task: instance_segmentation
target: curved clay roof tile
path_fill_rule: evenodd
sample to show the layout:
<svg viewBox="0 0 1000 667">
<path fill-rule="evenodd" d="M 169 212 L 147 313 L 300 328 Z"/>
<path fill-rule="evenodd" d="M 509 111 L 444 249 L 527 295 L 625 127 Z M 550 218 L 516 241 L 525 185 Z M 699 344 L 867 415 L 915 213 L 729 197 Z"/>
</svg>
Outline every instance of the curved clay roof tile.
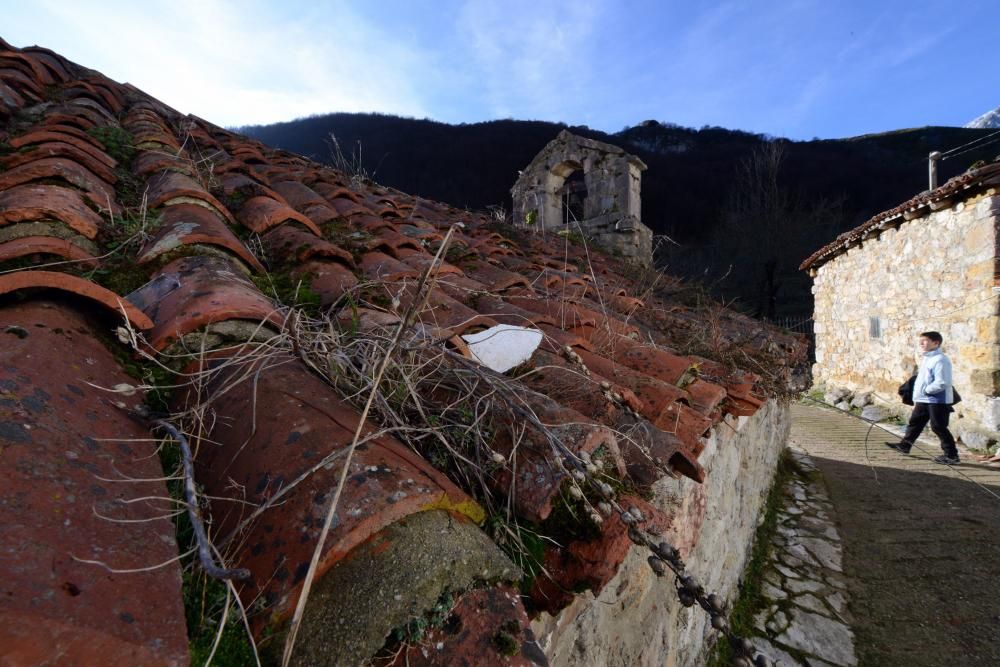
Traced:
<svg viewBox="0 0 1000 667">
<path fill-rule="evenodd" d="M 112 168 L 107 165 L 106 161 L 95 158 L 92 153 L 82 150 L 76 146 L 62 141 L 50 141 L 31 146 L 23 152 L 14 153 L 4 157 L 0 157 L 0 165 L 9 169 L 41 159 L 51 157 L 62 157 L 79 163 L 93 173 L 104 182 L 111 184 L 117 184 L 118 178 Z"/>
<path fill-rule="evenodd" d="M 256 233 L 261 234 L 279 225 L 289 222 L 299 223 L 318 237 L 322 236 L 321 230 L 307 217 L 269 197 L 263 196 L 255 196 L 244 203 L 238 211 L 237 218 L 241 224 Z"/>
<path fill-rule="evenodd" d="M 259 273 L 264 273 L 265 269 L 260 262 L 233 233 L 217 213 L 207 208 L 192 204 L 177 204 L 164 207 L 160 217 L 160 224 L 147 243 L 138 254 L 138 264 L 144 264 L 183 246 L 198 244 L 214 246 L 224 249 Z"/>
<path fill-rule="evenodd" d="M 0 321 L 25 333 L 6 336 L 0 348 L 0 385 L 4 385 L 4 415 L 17 414 L 15 421 L 5 421 L 0 440 L 5 464 L 0 467 L 0 487 L 8 500 L 0 504 L 0 524 L 5 534 L 0 558 L 5 594 L 0 613 L 0 642 L 6 663 L 24 665 L 62 664 L 97 665 L 188 665 L 188 643 L 174 530 L 170 520 L 150 520 L 169 512 L 169 504 L 140 498 L 167 498 L 161 467 L 149 431 L 114 404 L 134 411 L 145 399 L 140 391 L 129 397 L 100 389 L 138 384 L 121 370 L 92 321 L 63 304 L 31 301 L 0 308 Z M 138 574 L 113 574 L 87 560 L 102 561 L 109 567 L 124 569 L 163 565 Z M 113 480 L 130 479 L 127 485 Z"/>
<path fill-rule="evenodd" d="M 153 280 L 129 295 L 128 300 L 146 314 L 152 322 L 153 328 L 148 337 L 149 345 L 156 350 L 162 350 L 178 339 L 207 325 L 232 320 L 244 320 L 259 324 L 270 323 L 280 328 L 284 319 L 269 299 L 263 295 L 247 277 L 228 260 L 211 256 L 193 256 L 175 260 L 158 271 Z"/>
<path fill-rule="evenodd" d="M 12 223 L 51 219 L 55 218 L 92 241 L 97 235 L 103 224 L 101 217 L 89 208 L 76 190 L 52 185 L 29 185 L 16 186 L 0 193 L 0 225 Z"/>
<path fill-rule="evenodd" d="M 0 295 L 21 290 L 46 288 L 61 290 L 94 300 L 115 313 L 126 316 L 129 322 L 137 329 L 146 330 L 152 328 L 153 322 L 141 311 L 124 298 L 105 288 L 83 278 L 64 273 L 36 270 L 25 270 L 0 275 Z"/>
<path fill-rule="evenodd" d="M 88 251 L 67 240 L 50 236 L 24 236 L 0 243 L 0 262 L 4 262 L 19 258 L 38 254 L 45 255 L 54 255 L 74 262 L 76 266 L 91 268 L 96 267 L 99 263 L 98 259 Z"/>
</svg>

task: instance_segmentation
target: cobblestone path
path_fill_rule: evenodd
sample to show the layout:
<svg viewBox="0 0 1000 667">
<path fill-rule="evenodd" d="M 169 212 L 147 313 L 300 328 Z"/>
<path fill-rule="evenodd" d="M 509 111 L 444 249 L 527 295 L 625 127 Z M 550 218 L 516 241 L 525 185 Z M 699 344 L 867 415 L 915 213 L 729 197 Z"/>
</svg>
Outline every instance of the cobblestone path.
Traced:
<svg viewBox="0 0 1000 667">
<path fill-rule="evenodd" d="M 776 649 L 791 648 L 796 655 L 777 656 L 790 665 L 854 664 L 865 666 L 924 665 L 931 666 L 1000 665 L 1000 500 L 989 493 L 1000 495 L 1000 469 L 974 463 L 966 451 L 961 451 L 963 463 L 953 469 L 929 460 L 941 452 L 934 440 L 923 439 L 908 457 L 886 448 L 882 443 L 893 438 L 876 427 L 868 434 L 868 424 L 826 408 L 794 404 L 791 442 L 800 459 L 819 470 L 819 478 L 794 481 L 778 535 L 780 578 L 770 572 L 767 592 L 776 602 L 774 612 L 791 609 L 791 617 L 772 614 L 760 622 Z M 825 587 L 808 598 L 796 598 L 815 581 L 823 580 Z M 841 584 L 845 584 L 846 611 L 841 607 Z M 801 562 L 788 566 L 787 555 L 798 557 Z M 804 625 L 796 629 L 796 616 L 807 619 Z M 817 619 L 808 618 L 810 604 Z"/>
</svg>

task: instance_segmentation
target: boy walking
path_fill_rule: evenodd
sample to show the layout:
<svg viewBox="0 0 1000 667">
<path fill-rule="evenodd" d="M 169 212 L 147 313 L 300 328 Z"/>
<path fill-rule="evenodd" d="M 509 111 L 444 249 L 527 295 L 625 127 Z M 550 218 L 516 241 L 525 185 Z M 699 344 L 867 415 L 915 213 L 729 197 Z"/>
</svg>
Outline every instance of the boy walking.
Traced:
<svg viewBox="0 0 1000 667">
<path fill-rule="evenodd" d="M 885 442 L 887 446 L 904 454 L 909 454 L 911 448 L 929 421 L 932 430 L 939 438 L 943 454 L 933 459 L 937 463 L 949 465 L 958 464 L 960 461 L 954 438 L 948 429 L 948 425 L 954 397 L 952 382 L 952 366 L 950 360 L 940 349 L 943 339 L 940 333 L 935 331 L 920 333 L 918 341 L 923 357 L 913 388 L 913 399 L 914 407 L 905 434 L 900 442 Z"/>
</svg>

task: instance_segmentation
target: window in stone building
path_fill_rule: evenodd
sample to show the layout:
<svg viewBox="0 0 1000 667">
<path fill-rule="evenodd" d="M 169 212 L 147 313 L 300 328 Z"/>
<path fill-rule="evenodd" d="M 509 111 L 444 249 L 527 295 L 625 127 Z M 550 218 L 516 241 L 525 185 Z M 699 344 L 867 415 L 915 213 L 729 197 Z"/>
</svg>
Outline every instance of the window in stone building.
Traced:
<svg viewBox="0 0 1000 667">
<path fill-rule="evenodd" d="M 869 337 L 872 339 L 881 339 L 882 335 L 882 327 L 881 318 L 877 316 L 869 317 Z"/>
</svg>

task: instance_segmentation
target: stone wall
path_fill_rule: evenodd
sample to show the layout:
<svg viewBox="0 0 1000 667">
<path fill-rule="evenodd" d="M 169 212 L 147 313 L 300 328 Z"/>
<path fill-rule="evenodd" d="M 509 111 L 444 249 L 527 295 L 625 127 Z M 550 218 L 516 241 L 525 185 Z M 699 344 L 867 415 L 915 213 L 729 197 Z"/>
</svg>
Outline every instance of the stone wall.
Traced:
<svg viewBox="0 0 1000 667">
<path fill-rule="evenodd" d="M 578 171 L 583 171 L 586 194 L 583 204 L 583 219 L 575 221 L 583 233 L 605 248 L 630 260 L 646 265 L 652 261 L 652 231 L 641 222 L 641 173 L 647 167 L 640 159 L 613 145 L 577 136 L 563 130 L 554 140 L 547 144 L 523 171 L 512 189 L 514 223 L 536 226 L 545 231 L 556 231 L 565 227 L 561 189 L 570 175 Z"/>
<path fill-rule="evenodd" d="M 917 336 L 921 331 L 938 330 L 944 337 L 943 349 L 953 361 L 955 385 L 964 399 L 956 408 L 955 429 L 1000 431 L 1000 349 L 998 345 L 998 300 L 994 289 L 997 266 L 997 226 L 1000 219 L 1000 196 L 991 191 L 890 229 L 820 266 L 814 278 L 816 350 L 813 383 L 858 391 L 873 391 L 876 399 L 898 410 L 902 407 L 895 392 L 899 384 L 908 378 L 918 360 Z M 871 337 L 872 318 L 878 318 L 881 337 Z"/>
<path fill-rule="evenodd" d="M 714 428 L 699 459 L 708 474 L 702 486 L 685 478 L 661 480 L 655 487 L 652 503 L 672 516 L 674 521 L 666 537 L 680 549 L 689 571 L 709 590 L 723 595 L 729 604 L 738 596 L 737 585 L 747 563 L 754 536 L 781 451 L 785 447 L 790 427 L 789 407 L 771 400 L 752 417 L 729 418 Z M 600 665 L 610 667 L 703 665 L 717 633 L 709 627 L 709 616 L 699 608 L 683 608 L 678 601 L 671 574 L 657 580 L 646 561 L 648 552 L 633 547 L 618 573 L 597 597 L 587 591 L 555 617 L 543 613 L 532 626 L 553 667 Z"/>
</svg>

